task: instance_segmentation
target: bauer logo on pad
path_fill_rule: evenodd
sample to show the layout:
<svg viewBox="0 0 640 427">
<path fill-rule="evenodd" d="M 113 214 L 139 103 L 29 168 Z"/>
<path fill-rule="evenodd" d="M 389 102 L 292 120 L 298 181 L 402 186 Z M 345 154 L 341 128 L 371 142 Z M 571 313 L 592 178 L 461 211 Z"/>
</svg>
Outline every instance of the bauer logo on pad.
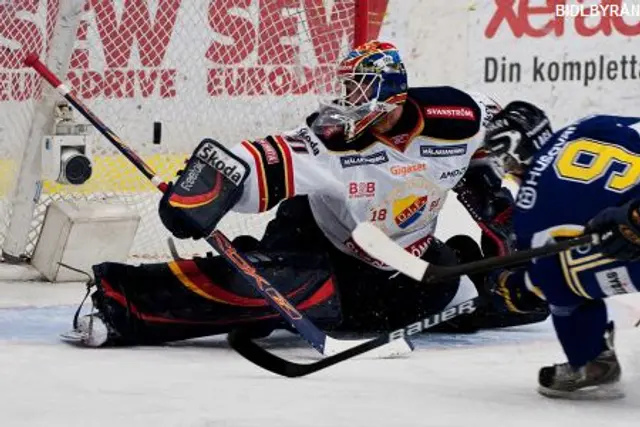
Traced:
<svg viewBox="0 0 640 427">
<path fill-rule="evenodd" d="M 247 174 L 247 170 L 244 164 L 243 164 L 229 154 L 229 152 L 217 143 L 211 140 L 205 140 L 201 142 L 195 155 L 199 159 L 210 165 L 235 184 L 239 185 Z"/>
</svg>

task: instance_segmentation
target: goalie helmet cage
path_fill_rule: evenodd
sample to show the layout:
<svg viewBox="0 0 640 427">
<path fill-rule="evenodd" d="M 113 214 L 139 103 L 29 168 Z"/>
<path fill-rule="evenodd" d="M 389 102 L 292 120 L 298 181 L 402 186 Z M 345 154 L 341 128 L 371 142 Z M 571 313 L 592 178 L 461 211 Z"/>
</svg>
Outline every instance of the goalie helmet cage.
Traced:
<svg viewBox="0 0 640 427">
<path fill-rule="evenodd" d="M 85 200 L 124 204 L 142 216 L 129 257 L 143 259 L 169 259 L 168 236 L 157 215 L 158 192 L 106 141 L 94 130 L 88 142 L 93 168 L 92 177 L 83 185 L 65 185 L 43 178 L 42 151 L 45 136 L 54 133 L 56 103 L 63 101 L 37 74 L 22 63 L 28 53 L 35 52 L 58 75 L 64 77 L 76 94 L 166 180 L 171 180 L 193 148 L 206 136 L 228 145 L 292 128 L 316 107 L 318 96 L 329 96 L 335 87 L 333 77 L 336 63 L 349 48 L 378 36 L 387 0 L 42 0 L 24 1 L 10 0 L 0 2 L 0 162 L 0 243 L 4 260 L 28 260 L 35 248 L 47 205 L 56 200 Z M 261 235 L 271 215 L 245 215 L 232 213 L 219 226 L 231 238 L 241 234 Z M 181 256 L 200 255 L 210 249 L 207 244 L 189 240 L 177 242 Z M 76 123 L 86 123 L 78 113 L 73 113 Z"/>
</svg>

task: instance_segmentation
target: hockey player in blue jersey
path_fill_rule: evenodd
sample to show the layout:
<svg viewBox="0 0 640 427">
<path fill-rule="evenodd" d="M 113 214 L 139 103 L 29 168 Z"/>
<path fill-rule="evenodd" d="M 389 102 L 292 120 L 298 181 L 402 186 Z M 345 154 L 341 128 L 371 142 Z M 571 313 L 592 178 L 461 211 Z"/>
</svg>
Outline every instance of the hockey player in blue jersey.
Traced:
<svg viewBox="0 0 640 427">
<path fill-rule="evenodd" d="M 640 118 L 597 115 L 588 117 L 554 133 L 545 114 L 533 105 L 522 102 L 513 102 L 493 118 L 486 133 L 486 143 L 491 155 L 520 181 L 513 221 L 519 250 L 526 249 L 585 233 L 597 233 L 602 241 L 599 245 L 579 248 L 551 257 L 537 259 L 520 269 L 498 271 L 489 275 L 488 284 L 495 296 L 496 304 L 511 312 L 525 312 L 545 298 L 550 307 L 556 333 L 569 362 L 540 368 L 538 391 L 545 396 L 567 398 L 619 397 L 623 394 L 616 386 L 621 376 L 621 369 L 613 347 L 613 323 L 608 321 L 605 297 L 637 291 L 640 284 L 640 177 Z"/>
</svg>

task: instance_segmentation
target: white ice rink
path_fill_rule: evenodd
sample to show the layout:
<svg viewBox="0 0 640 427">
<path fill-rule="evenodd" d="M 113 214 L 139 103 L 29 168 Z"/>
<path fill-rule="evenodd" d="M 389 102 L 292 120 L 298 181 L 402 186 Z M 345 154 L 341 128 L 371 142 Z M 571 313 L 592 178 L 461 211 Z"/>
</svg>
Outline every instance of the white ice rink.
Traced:
<svg viewBox="0 0 640 427">
<path fill-rule="evenodd" d="M 537 325 L 463 336 L 438 335 L 420 337 L 415 353 L 400 359 L 372 359 L 362 356 L 305 378 L 285 379 L 261 370 L 233 353 L 221 338 L 204 339 L 168 347 L 124 349 L 79 349 L 58 343 L 56 335 L 68 327 L 76 301 L 81 297 L 82 287 L 76 284 L 48 285 L 33 283 L 13 283 L 4 281 L 0 284 L 3 306 L 0 310 L 0 427 L 42 426 L 96 426 L 123 427 L 128 426 L 313 427 L 472 426 L 638 426 L 640 421 L 640 329 L 631 328 L 640 313 L 640 304 L 633 306 L 634 298 L 616 299 L 610 304 L 619 325 L 618 349 L 624 368 L 627 397 L 621 401 L 598 402 L 551 401 L 535 394 L 537 369 L 543 364 L 560 361 L 562 356 L 547 323 Z M 270 339 L 265 345 L 292 358 L 311 358 L 316 356 L 304 344 L 287 334 Z"/>
<path fill-rule="evenodd" d="M 252 365 L 230 350 L 222 338 L 203 339 L 165 347 L 125 349 L 78 349 L 58 342 L 57 335 L 67 329 L 84 289 L 81 284 L 48 284 L 3 281 L 0 266 L 0 427 L 100 427 L 162 427 L 401 427 L 420 426 L 563 427 L 640 426 L 640 330 L 632 327 L 640 315 L 639 295 L 619 297 L 610 301 L 611 311 L 618 325 L 617 343 L 627 395 L 624 400 L 603 402 L 573 402 L 548 400 L 535 392 L 537 372 L 540 366 L 564 360 L 548 323 L 462 336 L 429 335 L 419 338 L 415 353 L 400 359 L 370 359 L 365 355 L 304 378 L 293 379 L 281 378 Z M 291 335 L 285 334 L 268 340 L 265 345 L 290 358 L 315 358 L 314 352 Z M 458 230 L 465 226 L 460 215 L 444 215 L 440 235 L 446 239 L 448 230 Z"/>
</svg>

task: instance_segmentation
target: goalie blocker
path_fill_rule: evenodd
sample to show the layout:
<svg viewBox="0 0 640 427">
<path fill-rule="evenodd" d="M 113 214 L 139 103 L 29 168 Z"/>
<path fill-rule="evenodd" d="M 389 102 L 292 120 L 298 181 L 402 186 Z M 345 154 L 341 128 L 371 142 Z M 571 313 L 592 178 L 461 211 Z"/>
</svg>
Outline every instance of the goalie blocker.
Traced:
<svg viewBox="0 0 640 427">
<path fill-rule="evenodd" d="M 219 143 L 211 139 L 204 139 L 198 146 L 184 168 L 179 174 L 179 178 L 174 184 L 170 184 L 159 205 L 159 215 L 166 228 L 179 238 L 192 238 L 209 235 L 215 228 L 224 215 L 229 211 L 241 196 L 244 182 L 249 174 L 250 167 L 245 161 L 236 156 Z"/>
</svg>

